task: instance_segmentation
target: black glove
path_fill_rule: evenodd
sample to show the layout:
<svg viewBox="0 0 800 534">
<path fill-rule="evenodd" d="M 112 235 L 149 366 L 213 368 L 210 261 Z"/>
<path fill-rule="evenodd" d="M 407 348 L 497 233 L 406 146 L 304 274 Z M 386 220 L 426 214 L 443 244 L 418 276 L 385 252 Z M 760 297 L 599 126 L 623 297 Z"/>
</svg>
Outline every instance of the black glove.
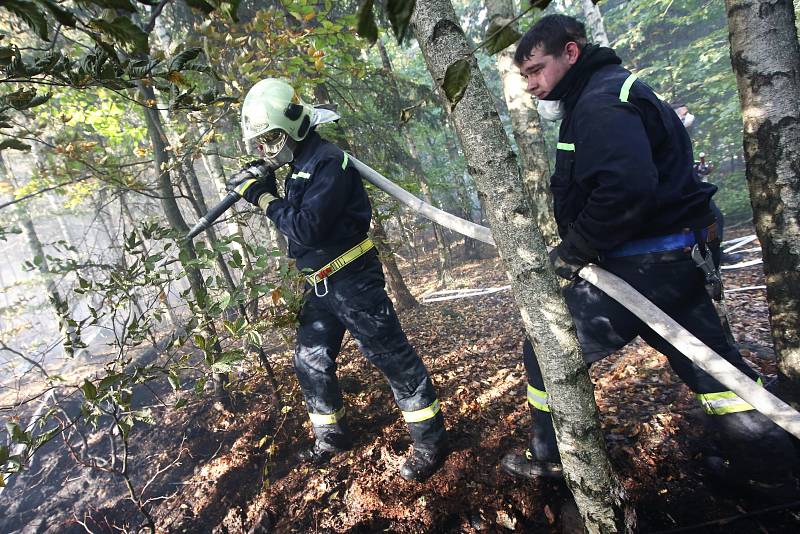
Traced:
<svg viewBox="0 0 800 534">
<path fill-rule="evenodd" d="M 249 163 L 241 170 L 232 176 L 225 186 L 230 191 L 235 191 L 252 204 L 259 206 L 259 199 L 263 194 L 267 193 L 276 198 L 278 197 L 276 177 L 273 170 L 262 160 L 256 160 Z"/>
<path fill-rule="evenodd" d="M 551 250 L 549 254 L 549 259 L 556 274 L 561 277 L 571 281 L 578 278 L 578 272 L 586 265 L 596 260 L 598 256 L 598 252 L 589 246 L 580 234 L 571 229 L 563 241 L 556 247 Z"/>
</svg>

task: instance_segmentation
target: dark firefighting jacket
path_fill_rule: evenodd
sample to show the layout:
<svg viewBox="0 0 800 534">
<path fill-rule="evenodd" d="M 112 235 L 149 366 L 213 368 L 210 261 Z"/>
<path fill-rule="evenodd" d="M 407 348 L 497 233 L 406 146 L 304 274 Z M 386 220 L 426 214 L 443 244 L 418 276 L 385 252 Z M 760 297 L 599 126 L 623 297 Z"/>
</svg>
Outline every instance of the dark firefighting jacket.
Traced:
<svg viewBox="0 0 800 534">
<path fill-rule="evenodd" d="M 709 200 L 717 187 L 707 183 L 698 183 L 694 178 L 691 142 L 680 120 L 671 108 L 658 98 L 652 89 L 621 66 L 613 64 L 599 67 L 588 79 L 582 88 L 564 99 L 565 113 L 560 129 L 555 172 L 551 179 L 555 215 L 561 237 L 568 241 L 570 232 L 576 232 L 591 247 L 601 254 L 631 240 L 672 234 L 687 228 L 699 228 L 710 224 Z"/>
<path fill-rule="evenodd" d="M 365 239 L 370 225 L 371 211 L 370 203 L 360 175 L 349 160 L 347 154 L 312 131 L 301 143 L 285 182 L 285 197 L 271 202 L 265 212 L 288 239 L 288 256 L 296 259 L 298 268 L 316 270 L 342 254 Z"/>
</svg>

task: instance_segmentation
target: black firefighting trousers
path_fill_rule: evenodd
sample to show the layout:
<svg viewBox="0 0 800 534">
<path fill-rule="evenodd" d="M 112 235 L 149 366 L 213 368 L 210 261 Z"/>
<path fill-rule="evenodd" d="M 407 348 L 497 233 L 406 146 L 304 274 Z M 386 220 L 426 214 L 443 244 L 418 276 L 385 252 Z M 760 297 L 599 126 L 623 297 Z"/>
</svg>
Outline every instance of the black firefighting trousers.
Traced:
<svg viewBox="0 0 800 534">
<path fill-rule="evenodd" d="M 421 450 L 434 451 L 445 445 L 446 435 L 438 398 L 425 365 L 409 343 L 401 327 L 393 306 L 384 289 L 385 282 L 381 264 L 373 252 L 328 279 L 327 294 L 319 298 L 313 289 L 307 292 L 300 315 L 294 364 L 317 440 L 324 445 L 341 448 L 346 447 L 350 440 L 344 415 L 344 405 L 336 374 L 336 358 L 339 353 L 345 330 L 349 331 L 368 360 L 384 374 L 393 392 L 396 402 L 403 414 L 415 447 Z M 321 295 L 325 291 L 320 283 L 317 289 Z"/>
<path fill-rule="evenodd" d="M 710 420 L 724 448 L 731 450 L 728 456 L 737 456 L 754 471 L 763 470 L 765 446 L 777 462 L 794 463 L 794 451 L 788 434 L 693 363 L 639 319 L 596 287 L 583 280 L 577 280 L 564 287 L 563 295 L 575 323 L 577 336 L 582 348 L 585 361 L 590 365 L 621 348 L 639 335 L 650 345 L 666 356 L 672 368 L 695 394 L 708 415 L 716 416 Z M 700 340 L 748 376 L 756 380 L 760 378 L 743 360 L 737 349 L 727 341 L 713 304 L 704 287 L 704 278 L 687 251 L 668 252 L 607 259 L 602 262 L 601 267 L 625 280 Z M 538 460 L 558 462 L 559 458 L 545 390 L 536 355 L 530 342 L 526 339 L 523 349 L 523 357 L 528 379 L 527 399 L 532 410 L 533 422 L 531 451 Z M 750 470 L 740 462 L 739 467 Z"/>
</svg>

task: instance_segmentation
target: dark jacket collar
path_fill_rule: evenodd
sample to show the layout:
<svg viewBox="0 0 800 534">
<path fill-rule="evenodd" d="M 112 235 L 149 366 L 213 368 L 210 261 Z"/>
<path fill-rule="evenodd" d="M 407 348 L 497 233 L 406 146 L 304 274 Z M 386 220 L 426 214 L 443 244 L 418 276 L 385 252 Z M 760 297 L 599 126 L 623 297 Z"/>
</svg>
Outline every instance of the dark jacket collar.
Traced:
<svg viewBox="0 0 800 534">
<path fill-rule="evenodd" d="M 291 165 L 294 169 L 302 169 L 311 160 L 317 149 L 324 141 L 313 129 L 299 144 L 294 155 L 294 158 Z"/>
<path fill-rule="evenodd" d="M 545 100 L 561 100 L 567 110 L 573 109 L 579 97 L 592 75 L 602 67 L 609 65 L 616 65 L 621 64 L 621 60 L 611 48 L 602 47 L 590 43 L 583 48 L 577 62 L 569 69 L 562 79 L 547 96 Z"/>
</svg>

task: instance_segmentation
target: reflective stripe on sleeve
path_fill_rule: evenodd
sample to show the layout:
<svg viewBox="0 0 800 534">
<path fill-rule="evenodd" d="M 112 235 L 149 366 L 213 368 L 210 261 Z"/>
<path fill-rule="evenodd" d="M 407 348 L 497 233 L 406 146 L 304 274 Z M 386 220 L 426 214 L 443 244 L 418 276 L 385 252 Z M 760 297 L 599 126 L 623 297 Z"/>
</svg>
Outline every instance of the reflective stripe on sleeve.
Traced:
<svg viewBox="0 0 800 534">
<path fill-rule="evenodd" d="M 558 142 L 557 145 L 557 149 L 559 150 L 570 151 L 574 152 L 575 150 L 575 145 L 572 143 L 568 143 Z"/>
<path fill-rule="evenodd" d="M 258 180 L 252 179 L 244 181 L 235 188 L 235 192 L 239 194 L 240 196 L 244 196 L 244 194 L 248 188 L 254 184 Z"/>
<path fill-rule="evenodd" d="M 345 151 L 344 155 L 343 160 L 341 167 L 343 171 L 346 168 L 349 158 L 348 154 Z"/>
<path fill-rule="evenodd" d="M 317 414 L 309 412 L 309 417 L 313 425 L 332 425 L 338 423 L 343 417 L 345 413 L 345 408 L 343 407 L 335 413 L 329 414 Z"/>
<path fill-rule="evenodd" d="M 629 95 L 631 87 L 638 77 L 634 74 L 630 74 L 623 84 L 620 92 L 619 97 L 620 101 L 624 102 L 628 102 Z"/>
<path fill-rule="evenodd" d="M 527 401 L 535 408 L 541 411 L 550 412 L 550 409 L 548 403 L 548 396 L 547 392 L 535 388 L 529 384 L 527 387 Z"/>
<path fill-rule="evenodd" d="M 295 173 L 290 176 L 291 179 L 307 179 L 311 177 L 311 173 L 305 172 L 300 171 L 300 172 Z"/>
<path fill-rule="evenodd" d="M 440 411 L 440 402 L 437 398 L 431 405 L 416 411 L 402 411 L 405 422 L 412 423 L 420 422 L 432 418 Z"/>
</svg>

